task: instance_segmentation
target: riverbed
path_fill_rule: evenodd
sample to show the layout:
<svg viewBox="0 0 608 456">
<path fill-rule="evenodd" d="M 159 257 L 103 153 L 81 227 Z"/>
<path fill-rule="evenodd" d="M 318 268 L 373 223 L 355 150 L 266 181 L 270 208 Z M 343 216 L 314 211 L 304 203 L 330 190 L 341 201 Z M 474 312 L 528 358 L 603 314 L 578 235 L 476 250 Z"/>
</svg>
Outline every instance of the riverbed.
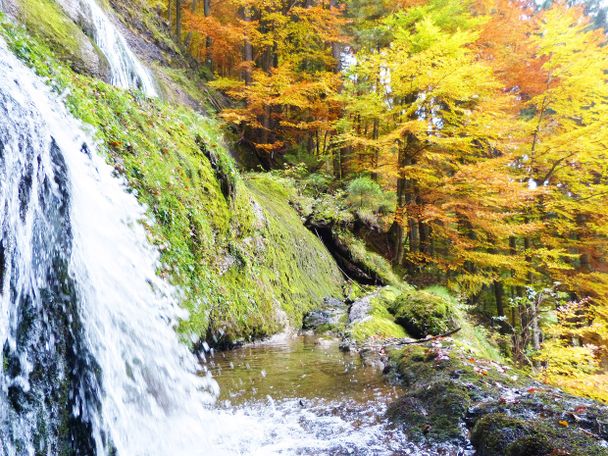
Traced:
<svg viewBox="0 0 608 456">
<path fill-rule="evenodd" d="M 214 354 L 206 363 L 221 389 L 217 406 L 228 412 L 253 418 L 259 430 L 247 429 L 247 435 L 254 436 L 255 443 L 249 441 L 242 445 L 243 454 L 347 455 L 429 455 L 438 453 L 422 449 L 407 441 L 400 430 L 395 428 L 385 417 L 386 406 L 403 392 L 399 386 L 389 384 L 379 368 L 364 365 L 359 354 L 341 352 L 337 341 L 310 336 L 299 336 L 294 338 L 284 337 Z"/>
</svg>

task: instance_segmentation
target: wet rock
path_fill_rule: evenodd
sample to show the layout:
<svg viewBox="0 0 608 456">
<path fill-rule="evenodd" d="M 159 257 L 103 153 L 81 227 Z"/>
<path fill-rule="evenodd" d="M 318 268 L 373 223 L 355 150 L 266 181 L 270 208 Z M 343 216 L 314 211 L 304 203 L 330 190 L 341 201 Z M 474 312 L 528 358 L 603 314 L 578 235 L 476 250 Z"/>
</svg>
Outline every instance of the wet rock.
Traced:
<svg viewBox="0 0 608 456">
<path fill-rule="evenodd" d="M 410 390 L 407 394 L 392 404 L 387 411 L 387 417 L 394 422 L 402 424 L 408 431 L 409 436 L 418 441 L 424 438 L 435 441 L 462 444 L 466 443 L 466 439 L 463 435 L 462 424 L 471 401 L 469 394 L 465 387 L 448 380 L 442 380 Z"/>
<path fill-rule="evenodd" d="M 334 332 L 338 333 L 344 329 L 347 318 L 348 307 L 344 302 L 332 297 L 326 297 L 321 308 L 313 311 L 304 316 L 303 325 L 303 330 L 311 330 L 317 333 Z"/>
<path fill-rule="evenodd" d="M 349 312 L 349 323 L 351 324 L 363 321 L 369 316 L 371 309 L 372 304 L 372 300 L 379 295 L 379 290 L 362 298 L 354 302 L 351 306 Z"/>
<path fill-rule="evenodd" d="M 368 346 L 359 350 L 359 354 L 361 358 L 363 365 L 374 368 L 379 370 L 384 371 L 387 362 L 387 358 L 385 354 L 380 350 L 376 347 L 372 346 Z"/>
</svg>

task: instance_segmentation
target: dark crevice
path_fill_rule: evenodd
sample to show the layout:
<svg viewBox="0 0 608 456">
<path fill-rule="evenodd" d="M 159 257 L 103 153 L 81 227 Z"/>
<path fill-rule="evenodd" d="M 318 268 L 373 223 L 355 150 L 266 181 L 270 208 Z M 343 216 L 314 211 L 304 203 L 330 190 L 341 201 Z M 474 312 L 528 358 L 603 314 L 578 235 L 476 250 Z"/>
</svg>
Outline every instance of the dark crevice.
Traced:
<svg viewBox="0 0 608 456">
<path fill-rule="evenodd" d="M 196 143 L 202 153 L 209 161 L 217 179 L 222 193 L 225 199 L 229 201 L 234 200 L 235 194 L 235 184 L 234 179 L 229 170 L 224 169 L 225 167 L 220 161 L 220 157 L 211 150 L 210 150 L 204 140 L 200 136 L 196 136 Z"/>
<path fill-rule="evenodd" d="M 305 223 L 308 228 L 319 237 L 334 259 L 342 272 L 346 278 L 364 285 L 370 285 L 383 286 L 387 284 L 379 277 L 377 273 L 354 258 L 349 248 L 334 232 L 331 226 L 325 225 L 314 225 L 310 223 Z"/>
</svg>

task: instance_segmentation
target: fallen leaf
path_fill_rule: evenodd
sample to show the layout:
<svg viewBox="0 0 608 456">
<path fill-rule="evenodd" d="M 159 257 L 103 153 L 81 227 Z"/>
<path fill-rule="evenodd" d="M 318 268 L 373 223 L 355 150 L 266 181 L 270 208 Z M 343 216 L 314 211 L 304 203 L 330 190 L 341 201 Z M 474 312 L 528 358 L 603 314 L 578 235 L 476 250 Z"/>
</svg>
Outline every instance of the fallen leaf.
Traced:
<svg viewBox="0 0 608 456">
<path fill-rule="evenodd" d="M 560 419 L 559 424 L 564 427 L 568 427 L 569 425 L 568 421 L 562 420 L 561 421 Z"/>
</svg>

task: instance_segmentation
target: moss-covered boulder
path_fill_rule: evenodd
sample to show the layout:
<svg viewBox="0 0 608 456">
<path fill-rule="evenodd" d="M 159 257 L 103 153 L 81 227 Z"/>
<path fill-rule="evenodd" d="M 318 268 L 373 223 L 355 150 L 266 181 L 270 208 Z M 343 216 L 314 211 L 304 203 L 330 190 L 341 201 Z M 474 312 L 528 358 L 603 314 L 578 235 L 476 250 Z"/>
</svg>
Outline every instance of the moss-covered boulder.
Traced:
<svg viewBox="0 0 608 456">
<path fill-rule="evenodd" d="M 7 0 L 5 7 L 7 11 L 19 21 L 23 23 L 36 38 L 48 44 L 60 59 L 68 64 L 71 68 L 80 73 L 88 74 L 105 80 L 109 74 L 109 68 L 106 60 L 97 47 L 81 29 L 77 24 L 73 22 L 54 0 Z"/>
<path fill-rule="evenodd" d="M 446 299 L 435 294 L 424 291 L 408 290 L 397 297 L 390 307 L 391 312 L 395 315 L 395 321 L 404 327 L 410 335 L 417 338 L 421 338 L 443 334 L 452 330 L 456 329 L 456 311 L 452 303 Z"/>
<path fill-rule="evenodd" d="M 436 441 L 447 441 L 462 442 L 466 440 L 462 432 L 462 422 L 468 410 L 471 400 L 466 387 L 447 379 L 441 380 L 410 390 L 403 397 L 391 404 L 386 415 L 394 422 L 402 425 L 407 428 L 410 437 L 420 441 L 423 437 Z"/>
<path fill-rule="evenodd" d="M 304 226 L 299 216 L 290 206 L 288 195 L 279 183 L 269 175 L 241 176 L 224 144 L 219 121 L 201 115 L 187 107 L 171 105 L 159 99 L 149 99 L 136 92 L 124 91 L 89 76 L 76 73 L 53 53 L 45 41 L 29 34 L 0 16 L 0 32 L 12 50 L 55 88 L 66 93 L 66 103 L 73 116 L 94 127 L 99 151 L 126 181 L 141 203 L 147 208 L 149 219 L 145 222 L 151 240 L 162 254 L 158 273 L 180 288 L 183 306 L 188 310 L 189 317 L 181 322 L 180 330 L 188 341 L 206 339 L 209 344 L 226 345 L 266 337 L 291 327 L 297 329 L 301 328 L 303 315 L 320 306 L 326 296 L 341 297 L 343 276 L 321 241 Z"/>
<path fill-rule="evenodd" d="M 476 449 L 479 456 L 501 456 L 507 454 L 507 450 L 512 443 L 518 441 L 524 437 L 529 438 L 530 430 L 525 421 L 499 413 L 487 415 L 479 419 L 472 431 L 471 440 Z M 527 456 L 538 456 L 536 454 Z"/>
<path fill-rule="evenodd" d="M 451 446 L 455 449 L 471 444 L 479 456 L 540 456 L 557 455 L 608 456 L 607 408 L 591 401 L 571 396 L 559 390 L 540 384 L 522 373 L 500 363 L 477 357 L 457 340 L 443 339 L 405 347 L 391 352 L 390 375 L 405 387 L 404 395 L 389 406 L 386 416 L 402 429 L 409 439 L 423 441 L 428 445 Z"/>
<path fill-rule="evenodd" d="M 515 416 L 504 413 L 491 413 L 480 418 L 472 429 L 471 440 L 479 456 L 539 456 L 562 455 L 591 456 L 604 456 L 608 454 L 608 448 L 598 444 L 588 433 L 565 425 L 565 421 L 555 424 L 545 419 L 528 416 Z"/>
</svg>

